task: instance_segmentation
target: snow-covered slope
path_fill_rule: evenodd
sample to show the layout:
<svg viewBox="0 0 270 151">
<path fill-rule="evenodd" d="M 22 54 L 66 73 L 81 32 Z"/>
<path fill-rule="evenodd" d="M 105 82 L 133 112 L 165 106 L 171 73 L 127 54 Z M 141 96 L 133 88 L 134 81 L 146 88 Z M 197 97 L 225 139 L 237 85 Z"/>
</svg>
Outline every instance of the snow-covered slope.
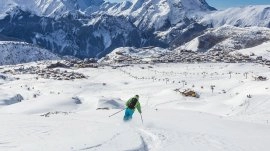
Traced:
<svg viewBox="0 0 270 151">
<path fill-rule="evenodd" d="M 241 7 L 233 8 L 229 8 L 225 10 L 221 11 L 217 11 L 205 16 L 202 20 L 201 22 L 203 23 L 212 25 L 214 27 L 218 27 L 224 25 L 229 25 L 241 27 L 253 26 L 268 27 L 270 28 L 270 5 L 255 5 L 253 6 Z"/>
<path fill-rule="evenodd" d="M 270 41 L 270 30 L 269 28 L 259 27 L 239 28 L 241 27 L 228 26 L 226 25 L 221 27 L 210 29 L 207 32 L 200 36 L 192 40 L 179 48 L 180 49 L 181 49 L 204 52 L 209 51 L 226 51 L 228 52 L 241 49 L 250 48 L 260 45 L 265 42 Z"/>
<path fill-rule="evenodd" d="M 136 150 L 141 151 L 176 151 L 180 150 L 189 151 L 269 151 L 270 117 L 269 109 L 270 105 L 270 81 L 255 81 L 252 76 L 260 75 L 270 77 L 270 69 L 257 64 L 205 64 L 170 64 L 138 65 L 128 66 L 114 69 L 108 66 L 101 67 L 97 69 L 92 68 L 76 69 L 59 69 L 84 73 L 91 78 L 71 81 L 61 81 L 50 79 L 35 78 L 38 76 L 26 74 L 18 75 L 10 75 L 20 80 L 1 82 L 0 93 L 0 100 L 7 100 L 19 93 L 25 99 L 20 102 L 0 105 L 0 118 L 1 122 L 0 127 L 0 150 L 9 151 L 25 150 L 30 151 L 42 150 L 57 151 L 81 151 L 85 150 L 112 151 Z M 136 111 L 131 122 L 123 122 L 124 111 L 110 117 L 109 116 L 122 110 L 122 106 L 117 106 L 136 94 L 139 94 L 142 108 L 142 122 L 140 114 Z M 200 94 L 200 98 L 185 97 L 174 89 L 184 90 L 189 88 Z M 0 71 L 23 67 L 17 66 L 6 67 Z M 36 62 L 22 66 L 37 66 Z M 81 103 L 75 103 L 74 97 L 79 98 Z M 97 111 L 97 106 L 106 109 Z M 211 85 L 215 85 L 212 92 Z M 247 72 L 247 77 L 243 75 Z"/>
<path fill-rule="evenodd" d="M 260 45 L 254 47 L 243 49 L 242 49 L 232 52 L 234 54 L 238 53 L 246 55 L 250 55 L 256 57 L 260 56 L 264 59 L 270 60 L 270 41 L 263 43 Z"/>
<path fill-rule="evenodd" d="M 99 60 L 102 63 L 112 64 L 116 61 L 122 62 L 120 61 L 131 60 L 129 61 L 135 60 L 150 61 L 151 59 L 149 58 L 152 58 L 164 55 L 164 54 L 169 52 L 169 50 L 158 47 L 146 47 L 142 48 L 128 47 L 121 47 L 117 48 L 103 58 Z"/>
<path fill-rule="evenodd" d="M 23 42 L 16 42 L 4 41 L 0 41 L 0 65 L 15 64 L 25 63 L 28 62 L 44 60 L 52 60 L 59 59 L 59 57 L 58 57 L 47 50 L 45 49 L 40 48 L 34 45 Z"/>
</svg>

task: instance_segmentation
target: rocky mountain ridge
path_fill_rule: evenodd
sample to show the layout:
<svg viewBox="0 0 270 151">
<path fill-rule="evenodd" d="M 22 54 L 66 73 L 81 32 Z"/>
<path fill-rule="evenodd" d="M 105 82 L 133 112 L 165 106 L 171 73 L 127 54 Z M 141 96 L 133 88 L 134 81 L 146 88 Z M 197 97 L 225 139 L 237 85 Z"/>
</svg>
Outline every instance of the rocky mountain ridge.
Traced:
<svg viewBox="0 0 270 151">
<path fill-rule="evenodd" d="M 93 57 L 100 58 L 120 47 L 132 47 L 139 48 L 151 46 L 169 49 L 181 48 L 197 38 L 206 34 L 209 29 L 216 28 L 229 24 L 243 28 L 247 26 L 260 26 L 269 28 L 270 22 L 270 17 L 269 6 L 252 6 L 241 8 L 232 8 L 222 11 L 216 11 L 216 9 L 208 5 L 205 0 L 140 0 L 126 1 L 119 3 L 112 3 L 101 0 L 88 1 L 86 0 L 74 0 L 70 1 L 60 0 L 53 1 L 37 0 L 28 0 L 23 3 L 19 0 L 9 0 L 5 1 L 1 1 L 0 14 L 0 35 L 16 41 L 24 41 L 47 49 L 56 54 L 74 56 L 80 58 L 88 58 Z M 232 13 L 238 13 L 233 18 Z M 251 11 L 252 16 L 246 15 Z M 227 28 L 229 30 L 223 32 L 230 32 L 231 29 Z M 203 50 L 205 51 L 211 50 L 210 48 Z"/>
</svg>

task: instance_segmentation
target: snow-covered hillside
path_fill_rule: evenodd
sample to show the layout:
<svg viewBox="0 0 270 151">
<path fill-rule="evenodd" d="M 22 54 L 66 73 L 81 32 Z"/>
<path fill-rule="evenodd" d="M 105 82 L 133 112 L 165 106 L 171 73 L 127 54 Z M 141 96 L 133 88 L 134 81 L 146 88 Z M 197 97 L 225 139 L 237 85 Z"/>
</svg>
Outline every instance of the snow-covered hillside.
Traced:
<svg viewBox="0 0 270 151">
<path fill-rule="evenodd" d="M 265 42 L 257 46 L 250 48 L 242 49 L 232 52 L 232 54 L 240 53 L 246 55 L 252 55 L 250 56 L 254 55 L 254 57 L 259 56 L 260 56 L 264 59 L 270 60 L 270 42 L 268 41 L 269 42 Z"/>
<path fill-rule="evenodd" d="M 240 27 L 246 27 L 255 26 L 266 27 L 270 28 L 270 5 L 250 5 L 252 6 L 243 7 L 229 8 L 225 10 L 221 11 L 217 11 L 205 16 L 202 20 L 201 22 L 203 23 L 212 25 L 213 27 L 217 27 L 225 25 L 230 25 Z"/>
<path fill-rule="evenodd" d="M 256 46 L 260 45 L 265 42 L 269 42 L 270 40 L 270 30 L 269 28 L 259 27 L 255 27 L 243 28 L 226 25 L 220 27 L 211 29 L 206 32 L 202 35 L 192 40 L 184 45 L 179 47 L 178 49 L 190 50 L 195 51 L 205 52 L 210 51 L 225 51 L 229 52 L 241 49 L 256 47 Z"/>
<path fill-rule="evenodd" d="M 175 151 L 180 149 L 187 151 L 269 151 L 270 117 L 269 111 L 270 105 L 270 81 L 255 81 L 253 77 L 262 76 L 270 77 L 270 71 L 268 67 L 256 64 L 223 64 L 171 64 L 137 65 L 114 68 L 108 66 L 96 68 L 75 69 L 79 72 L 85 74 L 90 78 L 70 81 L 65 81 L 41 78 L 37 75 L 22 74 L 18 75 L 7 75 L 15 78 L 13 81 L 5 80 L 0 80 L 0 121 L 5 124 L 0 124 L 0 150 L 8 150 L 12 151 L 23 150 L 31 151 L 42 150 L 58 151 L 62 150 L 69 151 L 86 150 L 109 151 L 135 150 L 152 151 Z M 121 110 L 125 101 L 136 94 L 139 94 L 142 110 L 143 124 L 137 110 L 134 114 L 132 121 L 127 123 L 123 122 L 124 111 L 109 118 L 109 116 Z M 187 97 L 180 94 L 179 90 L 183 91 L 190 88 L 199 94 L 199 98 Z M 0 72 L 21 68 L 21 66 L 0 67 Z M 17 94 L 21 94 L 20 101 L 11 101 L 14 104 L 3 103 L 13 100 Z M 24 67 L 39 66 L 35 63 L 22 65 Z M 58 70 L 71 72 L 75 70 L 61 68 Z"/>
<path fill-rule="evenodd" d="M 4 65 L 17 64 L 30 62 L 44 60 L 53 60 L 60 59 L 59 57 L 45 49 L 40 48 L 34 45 L 23 42 L 18 42 L 4 41 L 0 41 L 0 65 Z"/>
<path fill-rule="evenodd" d="M 126 47 L 119 47 L 111 52 L 111 53 L 107 55 L 103 58 L 99 60 L 101 62 L 110 64 L 115 61 L 120 61 L 130 60 L 131 62 L 135 60 L 149 61 L 152 59 L 150 58 L 161 56 L 168 52 L 171 52 L 167 49 L 163 49 L 158 47 L 146 47 L 142 48 Z"/>
</svg>

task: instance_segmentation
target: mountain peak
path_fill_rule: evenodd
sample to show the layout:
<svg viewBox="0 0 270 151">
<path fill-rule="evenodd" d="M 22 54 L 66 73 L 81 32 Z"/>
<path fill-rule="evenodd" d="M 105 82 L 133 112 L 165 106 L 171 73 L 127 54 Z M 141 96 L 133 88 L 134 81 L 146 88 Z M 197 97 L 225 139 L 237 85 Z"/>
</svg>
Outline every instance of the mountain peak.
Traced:
<svg viewBox="0 0 270 151">
<path fill-rule="evenodd" d="M 133 0 L 133 4 L 130 8 L 125 10 L 126 11 L 118 11 L 118 12 L 114 10 L 108 13 L 114 14 L 118 13 L 118 14 L 126 16 L 130 16 L 135 20 L 134 24 L 142 29 L 150 29 L 154 28 L 156 30 L 167 28 L 171 26 L 181 22 L 187 18 L 190 19 L 195 20 L 198 18 L 202 18 L 203 15 L 213 10 L 215 10 L 216 9 L 210 6 L 209 6 L 205 0 Z"/>
<path fill-rule="evenodd" d="M 67 12 L 75 10 L 79 10 L 83 11 L 89 7 L 92 6 L 100 6 L 103 2 L 104 4 L 104 0 L 22 0 L 6 0 L 0 2 L 0 13 L 5 13 L 5 12 L 13 7 L 18 7 L 25 11 L 29 11 L 34 13 L 40 16 L 50 16 L 54 17 L 56 15 L 60 15 Z"/>
</svg>

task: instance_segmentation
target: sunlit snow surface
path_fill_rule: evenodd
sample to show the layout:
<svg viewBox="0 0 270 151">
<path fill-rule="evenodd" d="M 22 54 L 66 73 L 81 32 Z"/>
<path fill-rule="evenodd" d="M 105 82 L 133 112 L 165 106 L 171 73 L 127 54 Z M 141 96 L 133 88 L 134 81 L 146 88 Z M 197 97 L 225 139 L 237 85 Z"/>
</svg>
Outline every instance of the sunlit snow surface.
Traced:
<svg viewBox="0 0 270 151">
<path fill-rule="evenodd" d="M 269 141 L 270 137 L 270 109 L 270 81 L 255 81 L 253 77 L 258 75 L 270 77 L 270 71 L 268 67 L 256 64 L 167 64 L 147 65 L 137 65 L 119 68 L 103 67 L 96 69 L 87 68 L 75 70 L 88 75 L 89 79 L 70 81 L 58 81 L 40 78 L 36 79 L 36 75 L 4 75 L 10 78 L 5 80 L 0 78 L 0 101 L 21 93 L 24 101 L 10 105 L 0 105 L 0 150 L 7 150 L 14 151 L 23 150 L 27 151 L 46 150 L 54 151 L 65 150 L 77 151 L 82 150 L 115 151 L 131 150 L 152 151 L 174 151 L 178 150 L 191 151 L 268 151 L 270 147 Z M 120 111 L 122 107 L 112 107 L 115 104 L 121 104 L 135 94 L 139 94 L 142 107 L 143 124 L 137 111 L 131 122 L 125 123 L 122 120 L 124 112 L 108 117 L 114 113 Z M 200 94 L 200 98 L 194 98 L 184 97 L 174 90 L 178 88 L 182 90 L 189 88 L 194 90 Z M 113 109 L 107 110 L 96 110 L 99 106 L 101 100 L 103 100 L 102 107 L 106 107 L 106 103 Z M 1 66 L 0 71 L 14 68 L 14 66 Z M 108 100 L 116 98 L 114 103 L 104 100 L 104 97 Z M 81 103 L 75 102 L 74 97 L 80 99 Z M 23 66 L 37 65 L 34 62 Z M 211 85 L 216 85 L 212 94 Z M 40 116 L 50 112 L 48 117 Z M 35 99 L 34 94 L 38 94 Z M 250 94 L 251 98 L 246 97 Z"/>
</svg>

